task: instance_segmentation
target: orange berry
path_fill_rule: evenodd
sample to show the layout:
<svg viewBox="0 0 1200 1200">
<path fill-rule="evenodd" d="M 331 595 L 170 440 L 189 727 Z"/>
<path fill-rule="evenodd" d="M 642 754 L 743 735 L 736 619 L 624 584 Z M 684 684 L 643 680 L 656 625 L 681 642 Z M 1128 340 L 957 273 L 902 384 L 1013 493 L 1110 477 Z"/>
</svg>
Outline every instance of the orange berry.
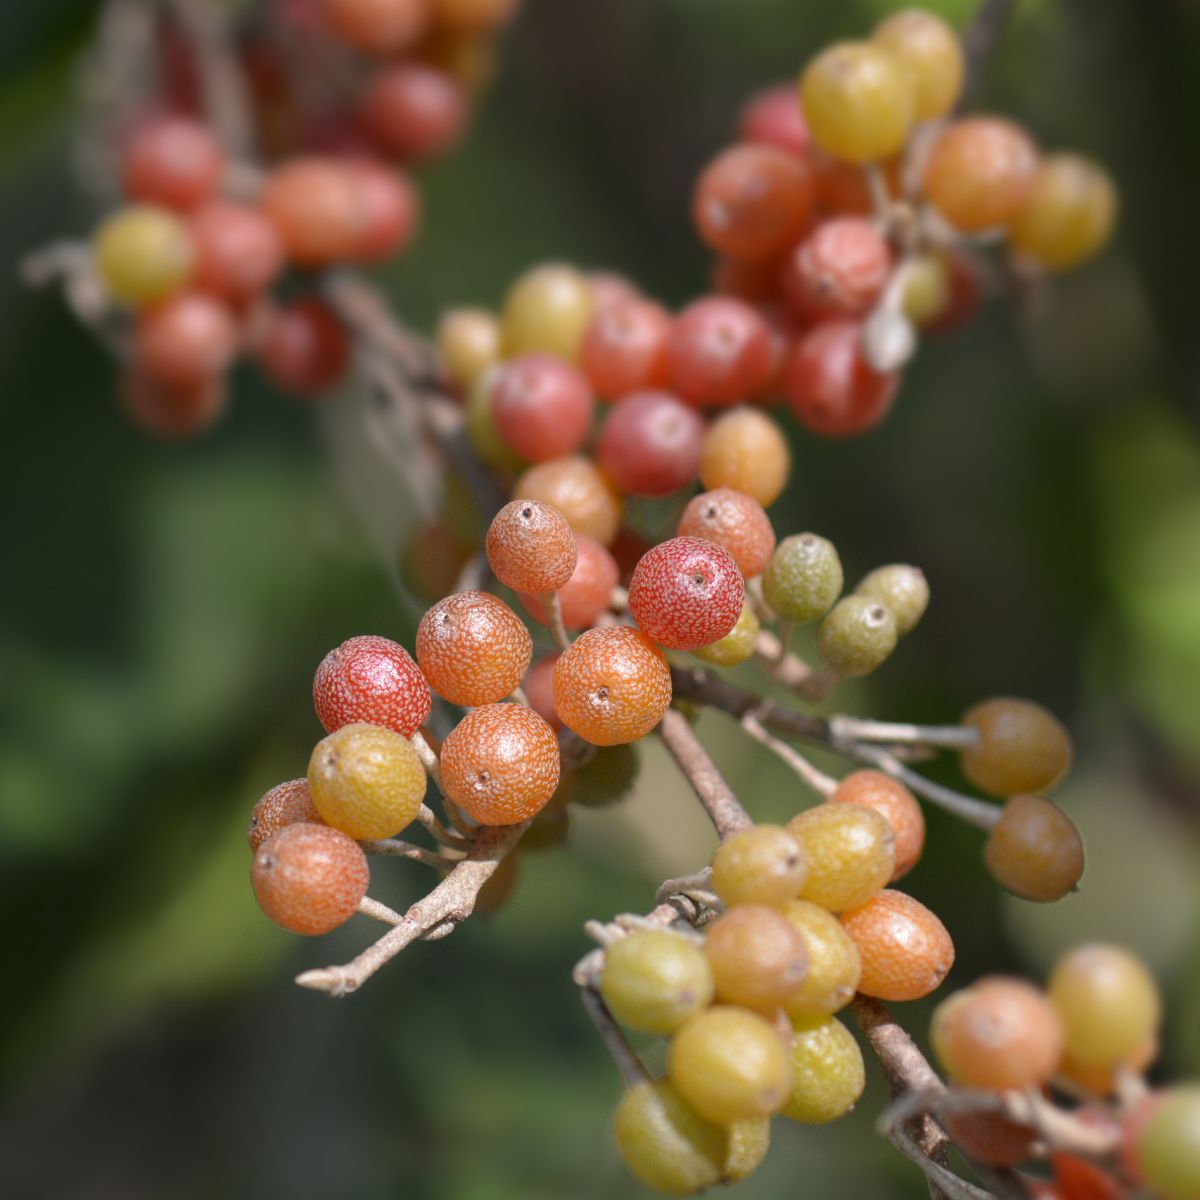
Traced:
<svg viewBox="0 0 1200 1200">
<path fill-rule="evenodd" d="M 979 735 L 978 745 L 963 752 L 960 760 L 963 773 L 978 788 L 993 795 L 1004 797 L 1046 791 L 1067 772 L 1072 755 L 1070 738 L 1065 729 L 1048 710 L 1030 701 L 1005 697 L 984 700 L 964 713 L 962 723 L 977 730 Z"/>
<path fill-rule="evenodd" d="M 772 1010 L 804 983 L 808 965 L 808 955 L 804 940 L 794 927 L 774 909 L 762 905 L 744 904 L 730 908 L 706 929 L 705 952 L 711 965 L 717 1000 L 750 1008 Z"/>
<path fill-rule="evenodd" d="M 519 496 L 544 503 L 558 510 L 566 519 L 575 533 L 590 537 L 604 546 L 610 546 L 615 540 L 620 527 L 622 504 L 619 494 L 614 486 L 590 460 L 580 455 L 572 455 L 535 464 L 518 477 L 514 491 Z"/>
<path fill-rule="evenodd" d="M 248 842 L 252 850 L 257 850 L 266 840 L 285 827 L 298 823 L 323 823 L 314 804 L 307 779 L 298 779 L 279 784 L 267 791 L 256 804 L 252 812 L 247 831 Z"/>
<path fill-rule="evenodd" d="M 554 670 L 554 704 L 563 723 L 592 744 L 606 746 L 636 741 L 656 726 L 670 704 L 672 693 L 670 672 L 663 654 L 642 631 L 625 626 L 587 630 L 559 657 Z"/>
<path fill-rule="evenodd" d="M 894 868 L 894 836 L 885 818 L 872 809 L 861 806 L 821 804 L 800 813 L 789 822 L 787 829 L 797 839 L 809 862 L 808 878 L 801 890 L 800 897 L 835 912 L 859 907 L 882 889 L 892 876 Z"/>
<path fill-rule="evenodd" d="M 492 521 L 487 533 L 486 550 L 489 563 L 498 580 L 513 590 L 538 596 L 557 591 L 569 581 L 576 567 L 577 549 L 575 537 L 565 517 L 551 506 L 533 500 L 517 499 L 504 506 Z"/>
<path fill-rule="evenodd" d="M 776 537 L 770 521 L 761 503 L 751 496 L 727 487 L 720 487 L 695 496 L 683 510 L 676 531 L 676 536 L 687 536 L 705 539 L 722 547 L 731 555 L 746 580 L 762 574 L 775 548 Z"/>
<path fill-rule="evenodd" d="M 558 787 L 560 775 L 559 745 L 552 727 L 531 709 L 515 703 L 485 705 L 468 713 L 446 738 L 440 756 L 442 776 L 447 796 L 473 819 L 484 825 L 510 825 L 533 818 L 550 800 Z"/>
<path fill-rule="evenodd" d="M 1073 821 L 1050 801 L 1035 795 L 1016 795 L 1008 800 L 985 846 L 984 858 L 990 872 L 1001 885 L 1014 894 L 1028 900 L 1046 902 L 1059 900 L 1076 888 L 1084 869 L 1084 849 L 1080 834 Z"/>
<path fill-rule="evenodd" d="M 895 865 L 889 882 L 893 882 L 908 873 L 920 859 L 925 842 L 925 822 L 921 806 L 912 793 L 904 784 L 880 771 L 867 769 L 855 772 L 844 778 L 829 798 L 830 802 L 858 804 L 875 810 L 886 820 L 893 832 Z"/>
<path fill-rule="evenodd" d="M 524 678 L 532 657 L 532 640 L 527 629 L 508 605 L 488 592 L 466 591 L 451 595 L 429 609 L 421 619 L 416 638 L 416 655 L 419 666 L 435 692 L 451 703 L 467 706 L 490 704 L 508 697 Z"/>
<path fill-rule="evenodd" d="M 562 722 L 554 709 L 553 692 L 553 673 L 559 654 L 553 654 L 540 659 L 531 666 L 522 684 L 522 688 L 531 708 L 555 730 L 562 728 Z"/>
<path fill-rule="evenodd" d="M 939 1060 L 953 1079 L 969 1087 L 1003 1090 L 1037 1087 L 1047 1082 L 1057 1069 L 1063 1051 L 1064 1037 L 1062 1020 L 1045 994 L 1022 979 L 994 976 L 980 980 L 967 989 L 955 993 L 938 1005 L 931 1020 L 930 1038 Z"/>
<path fill-rule="evenodd" d="M 252 868 L 252 884 L 259 906 L 271 920 L 292 932 L 310 936 L 321 935 L 339 926 L 355 914 L 369 884 L 369 870 L 363 850 L 347 835 L 326 825 L 300 823 L 287 826 L 271 836 L 256 851 Z"/>
<path fill-rule="evenodd" d="M 402 735 L 383 727 L 357 722 L 340 728 L 317 744 L 309 761 L 308 780 L 315 806 L 326 823 L 357 839 L 376 839 L 390 837 L 406 827 L 416 817 L 427 788 L 426 772 L 415 751 Z"/>
<path fill-rule="evenodd" d="M 884 1000 L 897 1001 L 918 999 L 934 991 L 941 983 L 953 964 L 955 953 L 950 935 L 936 915 L 913 897 L 887 888 L 861 907 L 841 915 L 842 925 L 858 948 L 862 962 L 862 972 L 858 987 L 862 993 Z"/>
<path fill-rule="evenodd" d="M 578 555 L 574 570 L 567 582 L 557 590 L 564 627 L 570 631 L 590 627 L 609 608 L 613 590 L 618 584 L 619 569 L 615 560 L 608 550 L 589 537 L 581 535 L 576 539 Z M 519 593 L 518 597 L 524 609 L 541 624 L 548 624 L 545 607 L 540 596 Z"/>
<path fill-rule="evenodd" d="M 836 917 L 820 906 L 803 900 L 793 899 L 779 906 L 781 913 L 803 937 L 808 951 L 809 967 L 803 986 L 784 1001 L 783 1008 L 790 1018 L 837 1012 L 852 1000 L 859 983 L 862 964 L 858 949 Z"/>
<path fill-rule="evenodd" d="M 790 472 L 791 458 L 786 439 L 775 421 L 756 409 L 736 408 L 718 417 L 710 427 L 702 445 L 699 475 L 705 489 L 729 488 L 750 496 L 765 508 L 770 506 L 784 490 Z"/>
</svg>

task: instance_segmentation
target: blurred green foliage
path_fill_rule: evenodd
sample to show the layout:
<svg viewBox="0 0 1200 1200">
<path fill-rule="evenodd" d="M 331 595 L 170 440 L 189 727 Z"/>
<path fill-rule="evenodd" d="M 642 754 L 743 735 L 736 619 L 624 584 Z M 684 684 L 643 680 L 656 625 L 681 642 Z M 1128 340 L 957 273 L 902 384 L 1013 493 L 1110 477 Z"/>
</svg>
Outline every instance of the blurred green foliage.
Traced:
<svg viewBox="0 0 1200 1200">
<path fill-rule="evenodd" d="M 574 811 L 570 848 L 525 858 L 514 903 L 497 918 L 409 951 L 356 998 L 335 1004 L 290 986 L 295 971 L 350 956 L 372 934 L 363 922 L 311 944 L 268 926 L 250 900 L 242 828 L 252 801 L 271 783 L 301 774 L 318 731 L 307 696 L 313 667 L 327 648 L 357 631 L 411 637 L 413 606 L 398 604 L 377 541 L 406 523 L 397 493 L 382 493 L 397 519 L 363 528 L 350 497 L 379 494 L 335 475 L 314 416 L 241 379 L 230 419 L 202 443 L 170 448 L 144 440 L 118 417 L 108 363 L 52 295 L 23 292 L 11 268 L 27 250 L 94 222 L 69 175 L 73 65 L 97 13 L 85 0 L 7 6 L 0 69 L 0 395 L 5 415 L 6 566 L 0 624 L 0 885 L 6 931 L 0 1028 L 0 1194 L 15 1197 L 451 1197 L 484 1200 L 635 1195 L 604 1134 L 618 1085 L 568 979 L 587 917 L 646 908 L 656 879 L 698 866 L 712 839 L 657 746 L 646 747 L 641 786 L 615 808 Z M 1120 244 L 1027 317 L 999 302 L 971 330 L 925 347 L 885 428 L 851 445 L 795 437 L 795 484 L 774 512 L 781 531 L 814 528 L 837 540 L 851 576 L 895 558 L 922 563 L 934 584 L 930 617 L 878 677 L 838 701 L 886 717 L 950 720 L 973 698 L 1002 691 L 1036 696 L 1062 712 L 1079 737 L 1079 769 L 1061 797 L 1086 830 L 1091 857 L 1082 892 L 1051 911 L 1000 898 L 980 870 L 978 835 L 937 817 L 911 890 L 946 914 L 959 946 L 956 982 L 989 970 L 1042 971 L 1059 948 L 1080 937 L 1118 937 L 1149 955 L 1172 992 L 1164 1074 L 1200 1071 L 1197 804 L 1200 752 L 1200 467 L 1194 328 L 1200 109 L 1200 12 L 1186 4 L 1047 0 L 1023 5 L 994 62 L 985 103 L 1027 119 L 1049 146 L 1078 145 L 1112 163 L 1126 201 Z M 673 303 L 701 288 L 706 264 L 684 218 L 691 177 L 729 134 L 732 109 L 750 88 L 790 75 L 826 39 L 856 35 L 894 5 L 880 0 L 532 0 L 504 49 L 502 75 L 463 151 L 427 175 L 425 234 L 385 281 L 402 312 L 423 327 L 449 302 L 496 303 L 511 276 L 537 258 L 562 257 L 624 271 Z M 768 1163 L 741 1196 L 921 1196 L 918 1176 L 869 1131 L 884 1098 L 876 1083 L 853 1118 L 828 1130 L 780 1129 Z M 783 818 L 800 802 L 793 778 L 714 716 L 699 728 L 756 815 Z M 372 891 L 393 905 L 419 893 L 417 867 L 384 862 Z M 961 22 L 973 5 L 945 0 L 934 6 Z"/>
</svg>

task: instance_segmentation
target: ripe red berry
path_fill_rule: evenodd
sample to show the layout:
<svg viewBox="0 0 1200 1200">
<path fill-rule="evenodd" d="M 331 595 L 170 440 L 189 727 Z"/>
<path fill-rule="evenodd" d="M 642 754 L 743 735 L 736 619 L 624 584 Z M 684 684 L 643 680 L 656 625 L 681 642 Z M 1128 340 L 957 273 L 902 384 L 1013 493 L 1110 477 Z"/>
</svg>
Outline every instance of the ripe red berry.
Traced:
<svg viewBox="0 0 1200 1200">
<path fill-rule="evenodd" d="M 326 825 L 303 823 L 286 826 L 257 848 L 252 867 L 252 883 L 257 901 L 265 914 L 273 921 L 294 933 L 313 936 L 329 932 L 355 915 L 369 885 L 369 870 L 363 850 L 347 835 Z"/>
<path fill-rule="evenodd" d="M 499 368 L 491 388 L 492 414 L 499 435 L 508 446 L 524 459 L 537 462 L 570 454 L 580 447 L 589 434 L 594 406 L 592 392 L 586 378 L 577 368 L 551 354 L 531 353 L 512 359 Z"/>
<path fill-rule="evenodd" d="M 281 783 L 270 789 L 258 800 L 252 812 L 247 831 L 248 842 L 252 850 L 256 850 L 268 839 L 281 829 L 297 823 L 324 823 L 313 801 L 308 781 L 304 778 Z"/>
<path fill-rule="evenodd" d="M 415 234 L 419 218 L 420 206 L 417 191 L 407 175 L 370 159 L 355 159 L 345 162 L 345 170 L 357 192 L 361 211 L 361 225 L 354 250 L 354 262 L 371 263 L 386 260 L 406 248 Z"/>
<path fill-rule="evenodd" d="M 232 363 L 238 347 L 238 331 L 232 315 L 221 303 L 198 293 L 184 293 L 141 315 L 135 326 L 131 356 L 135 371 L 164 387 L 184 389 L 203 385 L 223 374 Z"/>
<path fill-rule="evenodd" d="M 823 222 L 789 255 L 783 274 L 785 296 L 798 316 L 806 320 L 861 317 L 866 315 L 881 295 L 891 271 L 892 257 L 889 245 L 873 221 L 848 215 Z"/>
<path fill-rule="evenodd" d="M 316 713 L 326 731 L 330 733 L 348 724 L 362 722 L 382 726 L 408 737 L 414 734 L 428 718 L 431 710 L 431 697 L 429 684 L 406 648 L 382 636 L 365 635 L 351 638 L 329 652 L 319 665 L 314 678 L 313 695 Z"/>
<path fill-rule="evenodd" d="M 217 140 L 206 126 L 190 118 L 181 116 L 162 116 L 146 122 L 132 134 L 121 155 L 124 190 L 131 199 L 181 210 L 189 209 L 211 198 L 218 190 L 225 164 L 224 155 Z"/>
<path fill-rule="evenodd" d="M 671 326 L 671 317 L 660 305 L 634 295 L 596 303 L 595 311 L 585 330 L 579 348 L 579 364 L 598 395 L 611 399 L 660 384 L 664 379 L 666 342 Z"/>
<path fill-rule="evenodd" d="M 504 506 L 491 522 L 487 533 L 486 548 L 489 564 L 499 581 L 514 590 L 540 596 L 554 592 L 567 585 L 576 569 L 578 558 L 577 540 L 566 518 L 552 506 L 527 499 L 517 499 Z"/>
<path fill-rule="evenodd" d="M 766 260 L 784 252 L 800 238 L 810 222 L 813 204 L 813 188 L 807 166 L 801 158 L 770 146 L 743 143 L 726 149 L 704 169 L 697 182 L 692 203 L 693 220 L 702 239 L 717 252 L 732 259 Z"/>
<path fill-rule="evenodd" d="M 411 45 L 423 31 L 429 19 L 429 0 L 324 0 L 326 16 L 335 33 L 351 46 L 371 55 L 388 55 Z"/>
<path fill-rule="evenodd" d="M 741 615 L 744 598 L 744 584 L 736 563 L 728 551 L 713 543 L 695 537 L 676 537 L 658 545 L 644 555 L 635 570 L 629 589 L 629 609 L 639 626 L 653 639 L 669 649 L 690 650 L 715 642 L 731 631 Z"/>
<path fill-rule="evenodd" d="M 350 360 L 350 342 L 344 326 L 325 302 L 314 297 L 300 297 L 269 311 L 265 316 L 257 336 L 256 358 L 265 373 L 283 390 L 304 395 L 315 395 L 337 384 L 342 378 Z"/>
<path fill-rule="evenodd" d="M 676 531 L 677 536 L 701 538 L 719 545 L 731 554 L 744 579 L 750 579 L 762 573 L 775 549 L 776 537 L 769 518 L 761 504 L 752 497 L 726 487 L 721 487 L 696 495 L 683 510 Z"/>
<path fill-rule="evenodd" d="M 283 245 L 274 227 L 255 206 L 217 199 L 206 204 L 195 212 L 190 221 L 195 257 L 193 283 L 198 289 L 233 303 L 239 303 L 251 299 L 267 288 L 282 270 L 284 263 Z"/>
<path fill-rule="evenodd" d="M 646 391 L 632 393 L 618 402 L 608 414 L 597 443 L 597 462 L 619 489 L 627 494 L 652 498 L 666 496 L 692 482 L 696 478 L 706 423 L 696 410 L 668 393 Z"/>
<path fill-rule="evenodd" d="M 509 825 L 530 819 L 549 802 L 558 786 L 560 774 L 559 744 L 551 726 L 530 708 L 514 703 L 484 705 L 469 712 L 446 738 L 440 756 L 442 775 L 448 797 L 474 820 L 486 825 Z"/>
<path fill-rule="evenodd" d="M 816 326 L 798 341 L 787 368 L 786 387 L 789 404 L 796 418 L 813 432 L 828 437 L 841 438 L 857 436 L 874 428 L 888 413 L 898 385 L 898 376 L 893 373 L 880 373 L 871 368 L 862 355 L 860 326 L 851 321 L 830 321 Z"/>
<path fill-rule="evenodd" d="M 794 83 L 787 81 L 756 92 L 742 106 L 738 119 L 738 133 L 742 141 L 771 146 L 802 157 L 810 143 L 809 132 L 800 107 Z"/>
<path fill-rule="evenodd" d="M 121 384 L 122 407 L 131 422 L 145 432 L 167 440 L 181 440 L 200 434 L 213 426 L 226 410 L 228 394 L 223 378 L 213 378 L 181 387 L 163 385 L 145 375 L 134 372 L 124 378 Z"/>
<path fill-rule="evenodd" d="M 424 160 L 444 154 L 453 147 L 464 131 L 468 115 L 467 97 L 457 82 L 445 72 L 421 63 L 399 62 L 378 71 L 370 81 L 362 99 L 362 113 L 368 131 L 384 152 L 406 160 Z"/>
<path fill-rule="evenodd" d="M 613 590 L 619 582 L 619 570 L 616 561 L 608 551 L 592 539 L 581 535 L 575 539 L 578 552 L 574 570 L 569 580 L 557 590 L 564 627 L 570 631 L 591 627 L 610 604 Z M 539 624 L 548 624 L 547 614 L 540 595 L 520 592 L 518 596 L 523 607 Z"/>
<path fill-rule="evenodd" d="M 366 210 L 361 189 L 343 163 L 331 158 L 312 156 L 287 161 L 268 177 L 260 197 L 263 212 L 275 227 L 290 258 L 302 266 L 317 267 L 354 259 L 361 245 L 366 224 Z"/>
<path fill-rule="evenodd" d="M 678 315 L 668 337 L 665 362 L 668 386 L 687 401 L 703 405 L 731 405 L 757 394 L 769 380 L 773 368 L 771 341 L 765 322 L 753 308 L 731 297 L 713 296 L 695 301 Z"/>
</svg>

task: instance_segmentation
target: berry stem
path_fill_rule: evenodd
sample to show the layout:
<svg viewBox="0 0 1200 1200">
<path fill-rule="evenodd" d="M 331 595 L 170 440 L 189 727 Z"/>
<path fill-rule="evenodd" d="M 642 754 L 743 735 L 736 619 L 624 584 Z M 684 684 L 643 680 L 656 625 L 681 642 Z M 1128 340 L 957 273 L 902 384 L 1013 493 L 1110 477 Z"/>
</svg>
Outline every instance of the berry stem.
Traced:
<svg viewBox="0 0 1200 1200">
<path fill-rule="evenodd" d="M 559 650 L 566 650 L 571 643 L 563 621 L 561 601 L 557 592 L 552 592 L 541 597 L 547 616 L 549 626 L 554 643 Z"/>
<path fill-rule="evenodd" d="M 398 839 L 369 840 L 360 842 L 364 852 L 371 855 L 403 857 L 419 862 L 445 873 L 453 867 L 454 861 L 426 848 Z"/>
<path fill-rule="evenodd" d="M 777 633 L 779 644 L 778 653 L 776 661 L 781 662 L 788 656 L 790 643 L 795 626 L 793 622 L 782 618 L 778 622 Z"/>
<path fill-rule="evenodd" d="M 393 926 L 399 924 L 403 919 L 401 915 L 382 903 L 367 896 L 360 902 L 358 910 L 360 914 Z"/>
<path fill-rule="evenodd" d="M 835 742 L 877 742 L 889 744 L 905 744 L 962 750 L 973 748 L 978 744 L 979 734 L 975 728 L 961 725 L 927 725 L 881 721 L 838 714 L 829 719 L 830 739 Z"/>
<path fill-rule="evenodd" d="M 794 748 L 768 732 L 753 714 L 746 714 L 741 720 L 742 727 L 756 740 L 769 749 L 791 768 L 805 785 L 825 800 L 837 789 L 837 782 L 834 778 L 819 770 Z"/>
<path fill-rule="evenodd" d="M 649 1075 L 611 1014 L 598 991 L 589 986 L 581 989 L 582 1002 L 611 1055 L 626 1085 L 631 1086 L 649 1081 Z"/>
<path fill-rule="evenodd" d="M 675 709 L 668 709 L 657 728 L 660 737 L 688 781 L 722 839 L 754 823 L 724 778 L 684 715 Z"/>
<path fill-rule="evenodd" d="M 471 845 L 470 841 L 447 828 L 427 805 L 422 805 L 418 812 L 417 820 L 436 841 L 452 849 L 467 851 Z"/>
</svg>

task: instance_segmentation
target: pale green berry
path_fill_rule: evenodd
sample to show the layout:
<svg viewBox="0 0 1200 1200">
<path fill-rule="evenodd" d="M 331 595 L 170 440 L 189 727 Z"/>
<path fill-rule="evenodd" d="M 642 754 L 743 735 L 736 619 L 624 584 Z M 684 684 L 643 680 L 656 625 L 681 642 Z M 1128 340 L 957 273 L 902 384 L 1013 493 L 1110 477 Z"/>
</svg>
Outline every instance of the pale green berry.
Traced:
<svg viewBox="0 0 1200 1200">
<path fill-rule="evenodd" d="M 798 623 L 816 620 L 829 611 L 841 593 L 844 581 L 843 569 L 836 549 L 830 541 L 811 532 L 787 537 L 776 547 L 763 574 L 763 590 L 766 601 L 781 618 Z"/>
<path fill-rule="evenodd" d="M 926 611 L 930 595 L 928 583 L 924 574 L 919 568 L 904 564 L 891 564 L 876 569 L 863 578 L 855 589 L 855 594 L 874 600 L 891 610 L 896 622 L 898 636 L 903 637 L 913 629 Z"/>
<path fill-rule="evenodd" d="M 668 931 L 639 930 L 614 943 L 607 949 L 600 989 L 603 999 L 617 1020 L 631 1028 L 650 1033 L 669 1034 L 712 1001 L 714 989 L 712 970 L 702 947 L 690 939 Z"/>
<path fill-rule="evenodd" d="M 1197 1200 L 1200 1196 L 1200 1084 L 1176 1087 L 1168 1093 L 1143 1129 L 1137 1145 L 1137 1155 L 1145 1181 L 1153 1195 L 1168 1200 Z"/>
<path fill-rule="evenodd" d="M 885 661 L 895 648 L 897 640 L 896 620 L 890 610 L 872 599 L 852 594 L 840 600 L 822 620 L 817 633 L 817 648 L 822 660 L 842 676 L 857 677 L 869 674 Z"/>
</svg>

